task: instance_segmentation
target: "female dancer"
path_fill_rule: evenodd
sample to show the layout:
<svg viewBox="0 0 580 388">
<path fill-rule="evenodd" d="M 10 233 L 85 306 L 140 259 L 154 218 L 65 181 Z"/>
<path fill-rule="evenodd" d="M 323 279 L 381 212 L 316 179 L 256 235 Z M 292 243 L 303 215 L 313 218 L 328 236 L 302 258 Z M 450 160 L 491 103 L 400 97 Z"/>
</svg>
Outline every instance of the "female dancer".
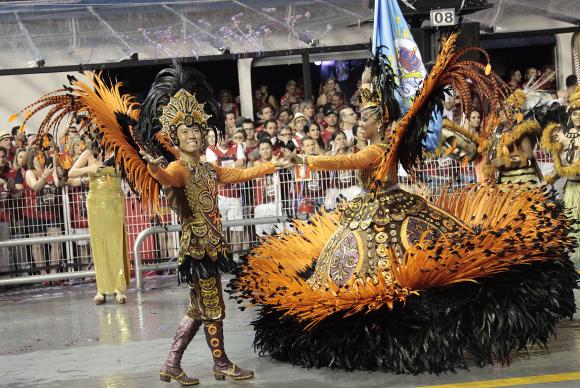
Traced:
<svg viewBox="0 0 580 388">
<path fill-rule="evenodd" d="M 234 294 L 261 307 L 258 319 L 252 323 L 256 331 L 255 346 L 264 354 L 302 366 L 394 371 L 398 373 L 442 372 L 465 366 L 465 352 L 471 352 L 479 366 L 493 361 L 507 362 L 510 352 L 534 344 L 545 345 L 557 322 L 575 312 L 573 291 L 579 278 L 567 256 L 574 243 L 567 235 L 570 224 L 555 196 L 544 188 L 529 188 L 525 186 L 472 186 L 464 190 L 443 194 L 434 204 L 397 187 L 398 162 L 408 169 L 417 161 L 433 107 L 442 107 L 444 88 L 450 85 L 458 90 L 464 111 L 471 111 L 471 88 L 493 109 L 500 109 L 506 87 L 495 74 L 490 74 L 490 66 L 459 59 L 466 49 L 454 54 L 454 34 L 445 43 L 434 67 L 407 113 L 398 123 L 399 111 L 394 94 L 392 72 L 379 56 L 374 58 L 371 75 L 363 74 L 361 131 L 372 145 L 355 154 L 343 156 L 292 156 L 295 162 L 307 164 L 312 170 L 335 170 L 356 169 L 363 192 L 337 213 L 323 213 L 307 222 L 295 221 L 295 232 L 265 239 L 250 255 L 242 271 L 231 284 Z"/>
</svg>

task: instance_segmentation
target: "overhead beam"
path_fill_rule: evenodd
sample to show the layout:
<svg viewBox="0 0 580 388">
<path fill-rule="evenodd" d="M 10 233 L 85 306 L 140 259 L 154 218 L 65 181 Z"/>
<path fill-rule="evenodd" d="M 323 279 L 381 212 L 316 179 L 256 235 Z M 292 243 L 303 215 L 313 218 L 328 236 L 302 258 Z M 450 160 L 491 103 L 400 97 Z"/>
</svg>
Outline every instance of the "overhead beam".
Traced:
<svg viewBox="0 0 580 388">
<path fill-rule="evenodd" d="M 24 35 L 28 45 L 32 53 L 32 56 L 38 68 L 39 67 L 43 67 L 45 64 L 45 60 L 43 56 L 38 48 L 32 39 L 31 35 L 29 31 L 22 21 L 18 13 L 19 12 L 14 12 L 15 17 L 21 31 Z"/>
<path fill-rule="evenodd" d="M 137 62 L 130 62 L 126 61 L 120 62 L 107 62 L 78 65 L 68 65 L 38 68 L 24 68 L 0 69 L 0 76 L 8 75 L 29 74 L 93 70 L 111 69 L 132 67 L 153 66 L 171 64 L 172 58 L 166 58 L 164 59 L 155 59 L 141 60 Z M 306 53 L 311 54 L 326 53 L 367 50 L 370 54 L 370 48 L 369 44 L 352 44 L 354 45 L 312 47 L 287 50 L 269 51 L 265 52 L 259 51 L 244 54 L 245 58 L 261 58 L 294 55 L 300 55 Z M 196 62 L 205 62 L 231 60 L 239 59 L 237 55 L 229 54 L 223 54 L 219 55 L 214 55 L 198 57 L 187 57 L 182 59 L 183 63 Z"/>
</svg>

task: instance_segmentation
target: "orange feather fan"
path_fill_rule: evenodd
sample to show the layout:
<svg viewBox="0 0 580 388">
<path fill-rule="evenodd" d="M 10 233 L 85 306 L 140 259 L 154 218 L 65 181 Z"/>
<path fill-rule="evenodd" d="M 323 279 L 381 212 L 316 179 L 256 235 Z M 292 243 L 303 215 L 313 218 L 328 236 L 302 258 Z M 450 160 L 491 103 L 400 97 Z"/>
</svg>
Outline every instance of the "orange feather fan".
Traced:
<svg viewBox="0 0 580 388">
<path fill-rule="evenodd" d="M 126 133 L 117 119 L 117 115 L 122 114 L 137 122 L 140 113 L 139 106 L 134 100 L 133 96 L 120 93 L 121 82 L 108 86 L 101 77 L 101 73 L 85 72 L 87 81 L 83 82 L 70 77 L 72 86 L 56 90 L 43 96 L 35 102 L 26 107 L 19 113 L 26 112 L 23 125 L 34 115 L 46 108 L 50 108 L 39 128 L 39 136 L 45 134 L 52 130 L 57 130 L 62 119 L 68 115 L 77 115 L 84 116 L 82 125 L 102 136 L 101 144 L 108 152 L 114 152 L 116 165 L 123 166 L 127 180 L 140 196 L 142 206 L 146 210 L 152 209 L 155 213 L 160 214 L 160 207 L 159 203 L 161 186 L 148 172 L 146 163 L 139 154 L 139 150 L 126 137 L 131 135 Z M 14 121 L 19 114 L 9 117 Z"/>
<path fill-rule="evenodd" d="M 497 111 L 508 108 L 502 106 L 502 102 L 508 94 L 507 86 L 491 69 L 488 54 L 482 49 L 475 47 L 467 47 L 455 53 L 456 33 L 452 33 L 445 42 L 433 68 L 425 80 L 421 89 L 410 108 L 399 122 L 393 124 L 394 128 L 390 136 L 387 149 L 375 176 L 376 181 L 384 180 L 388 173 L 397 167 L 401 145 L 408 132 L 415 129 L 411 127 L 416 116 L 426 108 L 430 100 L 446 87 L 451 87 L 458 93 L 462 110 L 466 112 L 471 111 L 473 102 L 472 97 L 473 90 L 480 100 L 489 102 L 491 110 Z M 476 61 L 466 60 L 459 60 L 463 55 L 471 51 L 478 51 L 484 55 L 488 63 L 485 65 Z"/>
</svg>

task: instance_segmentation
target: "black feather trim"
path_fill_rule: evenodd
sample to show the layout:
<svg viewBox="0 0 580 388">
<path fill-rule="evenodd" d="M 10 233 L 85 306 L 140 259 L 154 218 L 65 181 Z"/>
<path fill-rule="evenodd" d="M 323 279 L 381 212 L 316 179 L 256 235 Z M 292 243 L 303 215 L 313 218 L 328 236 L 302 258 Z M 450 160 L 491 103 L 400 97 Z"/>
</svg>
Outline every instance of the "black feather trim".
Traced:
<svg viewBox="0 0 580 388">
<path fill-rule="evenodd" d="M 236 273 L 238 270 L 238 266 L 233 259 L 233 255 L 229 254 L 219 256 L 217 260 L 213 260 L 207 256 L 200 260 L 186 255 L 178 267 L 178 284 L 184 283 L 188 284 L 194 279 L 206 279 L 217 275 L 221 273 Z"/>
<path fill-rule="evenodd" d="M 539 263 L 514 268 L 509 271 L 476 283 L 457 284 L 443 288 L 422 291 L 420 296 L 410 296 L 404 306 L 398 305 L 392 310 L 386 308 L 367 314 L 361 313 L 346 317 L 338 313 L 329 316 L 311 331 L 305 331 L 305 324 L 284 315 L 285 310 L 276 310 L 271 306 L 262 306 L 257 320 L 252 323 L 255 329 L 254 345 L 261 355 L 269 355 L 276 359 L 307 367 L 326 367 L 349 370 L 378 370 L 406 374 L 454 372 L 457 368 L 467 368 L 466 353 L 470 353 L 479 367 L 496 361 L 502 364 L 509 362 L 510 352 L 536 345 L 544 348 L 560 320 L 573 315 L 575 311 L 574 289 L 578 287 L 579 276 L 570 260 Z"/>
</svg>

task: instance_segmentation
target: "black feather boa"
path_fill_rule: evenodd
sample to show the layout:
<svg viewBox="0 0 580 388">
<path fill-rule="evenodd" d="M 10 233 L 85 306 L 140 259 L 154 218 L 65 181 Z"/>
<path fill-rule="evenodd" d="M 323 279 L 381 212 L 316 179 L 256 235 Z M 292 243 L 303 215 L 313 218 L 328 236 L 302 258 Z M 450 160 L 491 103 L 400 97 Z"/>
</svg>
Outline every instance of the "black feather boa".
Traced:
<svg viewBox="0 0 580 388">
<path fill-rule="evenodd" d="M 579 276 L 569 259 L 515 267 L 507 272 L 473 283 L 458 284 L 442 288 L 422 291 L 419 296 L 410 296 L 404 306 L 400 305 L 391 310 L 384 308 L 369 314 L 357 314 L 345 318 L 340 314 L 330 315 L 311 331 L 304 330 L 305 324 L 284 316 L 282 311 L 275 310 L 270 306 L 262 306 L 257 320 L 251 323 L 255 329 L 254 347 L 262 355 L 270 355 L 275 359 L 310 368 L 326 367 L 349 370 L 377 370 L 407 374 L 452 372 L 459 368 L 467 368 L 466 354 L 470 353 L 479 367 L 495 361 L 508 364 L 510 352 L 536 345 L 544 348 L 560 320 L 574 315 L 575 310 L 574 289 L 578 287 Z"/>
</svg>

